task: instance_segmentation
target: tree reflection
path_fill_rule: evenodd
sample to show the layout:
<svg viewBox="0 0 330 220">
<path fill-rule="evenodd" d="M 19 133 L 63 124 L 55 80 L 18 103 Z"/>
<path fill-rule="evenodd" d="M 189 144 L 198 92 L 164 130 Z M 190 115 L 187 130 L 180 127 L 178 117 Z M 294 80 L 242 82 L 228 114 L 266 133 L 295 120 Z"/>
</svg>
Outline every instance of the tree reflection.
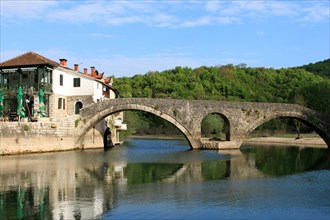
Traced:
<svg viewBox="0 0 330 220">
<path fill-rule="evenodd" d="M 301 148 L 295 147 L 264 146 L 260 147 L 257 147 L 246 149 L 242 151 L 246 156 L 255 158 L 255 167 L 266 175 L 271 176 L 278 176 L 289 175 L 300 172 L 318 169 L 330 169 L 329 159 L 329 155 L 328 151 L 322 150 L 315 148 Z"/>
<path fill-rule="evenodd" d="M 202 176 L 204 180 L 216 180 L 228 178 L 230 175 L 230 160 L 226 160 L 228 161 L 207 161 L 202 163 Z"/>
<path fill-rule="evenodd" d="M 127 177 L 127 184 L 129 185 L 134 184 L 151 183 L 159 181 L 168 177 L 172 175 L 184 165 L 180 164 L 157 163 L 133 163 L 129 164 L 126 164 L 128 165 L 124 168 L 124 172 L 126 179 Z"/>
</svg>

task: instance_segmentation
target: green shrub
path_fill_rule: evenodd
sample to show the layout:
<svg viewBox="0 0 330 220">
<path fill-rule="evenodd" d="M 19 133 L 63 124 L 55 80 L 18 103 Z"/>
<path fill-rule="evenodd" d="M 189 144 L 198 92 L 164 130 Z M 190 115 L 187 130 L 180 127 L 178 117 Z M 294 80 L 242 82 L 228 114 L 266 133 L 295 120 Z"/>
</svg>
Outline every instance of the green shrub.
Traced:
<svg viewBox="0 0 330 220">
<path fill-rule="evenodd" d="M 23 130 L 25 131 L 29 131 L 30 129 L 29 125 L 25 124 L 23 126 Z"/>
</svg>

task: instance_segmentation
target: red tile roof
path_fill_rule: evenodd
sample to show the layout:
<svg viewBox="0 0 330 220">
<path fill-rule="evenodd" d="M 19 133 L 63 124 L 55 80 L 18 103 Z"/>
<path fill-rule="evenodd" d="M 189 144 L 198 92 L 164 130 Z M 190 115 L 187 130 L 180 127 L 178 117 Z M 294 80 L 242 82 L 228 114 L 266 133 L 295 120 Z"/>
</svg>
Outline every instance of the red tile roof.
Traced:
<svg viewBox="0 0 330 220">
<path fill-rule="evenodd" d="M 8 60 L 1 63 L 0 62 L 0 67 L 12 67 L 23 66 L 42 65 L 47 65 L 56 66 L 54 67 L 60 66 L 60 64 L 54 61 L 40 55 L 36 53 L 32 52 L 28 52 Z"/>
</svg>

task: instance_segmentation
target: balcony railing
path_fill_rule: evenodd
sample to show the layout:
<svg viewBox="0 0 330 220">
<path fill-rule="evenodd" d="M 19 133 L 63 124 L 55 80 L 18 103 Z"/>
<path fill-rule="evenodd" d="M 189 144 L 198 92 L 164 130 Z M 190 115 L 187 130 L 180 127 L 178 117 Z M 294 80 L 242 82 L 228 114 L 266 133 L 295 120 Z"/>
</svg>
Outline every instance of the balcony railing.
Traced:
<svg viewBox="0 0 330 220">
<path fill-rule="evenodd" d="M 23 84 L 23 83 L 19 85 L 17 84 L 4 84 L 0 85 L 0 89 L 1 89 L 3 93 L 8 94 L 8 93 L 12 94 L 16 94 L 17 91 L 19 87 L 22 87 L 24 93 L 30 94 L 31 93 L 39 93 L 37 92 L 41 89 L 47 94 L 51 94 L 52 92 L 52 86 L 53 85 L 44 83 L 36 84 L 30 85 L 32 84 Z"/>
</svg>

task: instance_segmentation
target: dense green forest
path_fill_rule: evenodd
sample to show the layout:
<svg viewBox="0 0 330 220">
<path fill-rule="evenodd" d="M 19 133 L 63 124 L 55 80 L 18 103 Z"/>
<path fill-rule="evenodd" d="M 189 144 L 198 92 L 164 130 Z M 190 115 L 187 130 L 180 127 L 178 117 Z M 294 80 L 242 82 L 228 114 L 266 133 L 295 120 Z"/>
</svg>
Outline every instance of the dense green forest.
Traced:
<svg viewBox="0 0 330 220">
<path fill-rule="evenodd" d="M 302 68 L 317 75 L 319 75 L 327 78 L 330 79 L 330 59 L 326 59 L 328 60 L 321 61 L 313 64 L 314 63 L 307 64 L 309 65 L 304 65 L 300 67 L 296 67 L 298 68 Z"/>
<path fill-rule="evenodd" d="M 220 100 L 231 101 L 271 102 L 280 103 L 293 103 L 300 104 L 323 113 L 330 115 L 330 93 L 329 64 L 330 60 L 326 60 L 321 62 L 300 67 L 275 69 L 259 67 L 259 68 L 246 67 L 242 68 L 234 65 L 214 66 L 209 67 L 203 66 L 194 69 L 187 67 L 178 67 L 160 72 L 149 72 L 143 75 L 137 75 L 130 77 L 115 78 L 114 83 L 115 88 L 119 90 L 119 97 L 136 97 L 159 98 Z M 127 112 L 125 115 L 130 134 L 143 134 L 176 133 L 175 129 L 171 125 L 152 115 L 141 112 Z M 295 123 L 290 120 L 271 120 L 273 121 L 264 125 L 259 129 L 284 130 L 293 130 Z M 203 133 L 221 133 L 222 128 L 217 127 L 207 128 L 211 121 L 219 120 L 214 115 L 210 115 L 211 119 L 204 118 Z"/>
</svg>

